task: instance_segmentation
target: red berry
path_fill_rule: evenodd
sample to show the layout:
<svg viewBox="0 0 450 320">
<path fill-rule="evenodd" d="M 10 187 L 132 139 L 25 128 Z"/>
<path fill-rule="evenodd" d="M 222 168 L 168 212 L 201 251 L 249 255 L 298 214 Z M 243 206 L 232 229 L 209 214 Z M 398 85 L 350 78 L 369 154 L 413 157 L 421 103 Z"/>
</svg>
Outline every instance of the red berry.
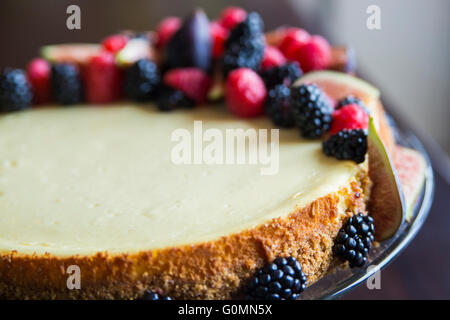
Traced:
<svg viewBox="0 0 450 320">
<path fill-rule="evenodd" d="M 87 101 L 91 103 L 107 103 L 115 101 L 121 98 L 122 88 L 122 73 L 116 64 L 114 55 L 111 52 L 103 51 L 91 58 L 86 66 L 83 78 L 85 82 L 85 92 Z"/>
<path fill-rule="evenodd" d="M 211 23 L 210 24 L 210 31 L 212 42 L 212 54 L 213 58 L 220 58 L 222 55 L 224 51 L 225 42 L 228 36 L 229 32 L 229 30 L 224 27 L 217 22 L 213 22 Z"/>
<path fill-rule="evenodd" d="M 286 63 L 286 59 L 282 52 L 277 48 L 269 45 L 267 45 L 264 50 L 264 54 L 263 59 L 261 63 L 261 68 L 262 70 L 266 70 L 270 68 L 280 66 Z"/>
<path fill-rule="evenodd" d="M 50 85 L 51 66 L 45 59 L 39 58 L 34 58 L 29 64 L 27 68 L 27 75 L 33 89 L 33 99 L 36 104 L 46 103 L 50 101 L 51 92 Z"/>
<path fill-rule="evenodd" d="M 333 118 L 330 131 L 331 134 L 335 134 L 340 131 L 344 129 L 367 129 L 368 127 L 369 116 L 365 110 L 356 104 L 349 104 L 333 112 Z"/>
<path fill-rule="evenodd" d="M 232 71 L 228 76 L 226 83 L 226 92 L 225 97 L 229 110 L 234 114 L 241 117 L 254 117 L 262 114 L 263 113 L 265 98 L 266 100 L 267 91 L 263 81 L 257 73 L 248 68 L 240 68 Z"/>
<path fill-rule="evenodd" d="M 122 49 L 127 44 L 128 40 L 129 40 L 127 36 L 118 34 L 116 35 L 112 35 L 106 38 L 102 41 L 102 45 L 104 49 L 110 52 L 115 53 Z"/>
<path fill-rule="evenodd" d="M 168 17 L 161 21 L 159 25 L 157 26 L 156 31 L 158 37 L 157 42 L 157 47 L 159 48 L 163 47 L 168 43 L 171 38 L 181 26 L 182 22 L 180 18 L 170 16 L 172 17 Z"/>
<path fill-rule="evenodd" d="M 297 49 L 294 54 L 295 60 L 299 62 L 303 71 L 307 72 L 315 70 L 319 70 L 326 69 L 330 63 L 331 57 L 331 48 L 327 40 L 320 36 L 312 36 L 308 42 Z"/>
<path fill-rule="evenodd" d="M 202 70 L 198 68 L 181 68 L 170 70 L 165 74 L 163 80 L 164 84 L 181 91 L 188 97 L 194 101 L 199 104 L 203 103 L 206 99 L 209 89 L 211 85 L 211 80 L 209 76 Z"/>
<path fill-rule="evenodd" d="M 301 46 L 305 44 L 309 41 L 310 37 L 309 33 L 303 29 L 299 28 L 287 28 L 284 32 L 279 48 L 281 51 L 288 59 L 293 60 L 293 52 Z"/>
<path fill-rule="evenodd" d="M 243 9 L 238 7 L 236 7 L 231 6 L 226 8 L 222 11 L 219 21 L 220 19 L 220 24 L 227 29 L 231 30 L 232 29 L 238 24 L 245 20 L 247 16 L 247 12 Z"/>
</svg>

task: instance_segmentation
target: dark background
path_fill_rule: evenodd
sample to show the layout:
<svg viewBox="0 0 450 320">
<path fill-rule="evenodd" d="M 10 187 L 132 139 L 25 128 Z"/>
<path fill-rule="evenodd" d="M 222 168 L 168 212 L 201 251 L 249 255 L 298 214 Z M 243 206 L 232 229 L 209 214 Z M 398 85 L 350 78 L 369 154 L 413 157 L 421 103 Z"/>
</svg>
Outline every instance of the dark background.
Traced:
<svg viewBox="0 0 450 320">
<path fill-rule="evenodd" d="M 236 4 L 250 10 L 258 11 L 264 19 L 267 30 L 282 24 L 306 27 L 311 33 L 325 33 L 332 43 L 337 40 L 332 35 L 337 33 L 333 30 L 334 22 L 341 26 L 344 34 L 346 23 L 339 18 L 340 4 L 347 6 L 355 1 L 333 1 L 333 5 L 326 1 L 315 1 L 314 6 L 310 0 L 299 1 L 289 0 L 265 1 L 261 0 L 229 1 L 222 0 L 208 1 L 185 1 L 181 0 L 149 1 L 144 0 L 130 1 L 76 1 L 54 0 L 27 1 L 23 0 L 1 0 L 0 5 L 0 68 L 6 66 L 24 67 L 29 60 L 37 55 L 39 47 L 45 44 L 68 42 L 97 42 L 107 35 L 123 29 L 148 30 L 153 29 L 161 18 L 168 15 L 184 16 L 196 7 L 203 7 L 211 19 L 218 16 L 222 8 L 231 4 Z M 445 150 L 449 150 L 448 139 L 450 135 L 448 127 L 449 114 L 448 84 L 442 85 L 445 90 L 438 98 L 434 84 L 446 77 L 450 66 L 447 55 L 442 67 L 432 74 L 431 80 L 436 79 L 435 83 L 431 81 L 418 88 L 406 88 L 411 92 L 416 91 L 422 96 L 427 94 L 427 106 L 420 104 L 415 108 L 398 102 L 396 97 L 401 90 L 400 83 L 398 88 L 377 80 L 384 76 L 375 70 L 377 61 L 382 62 L 381 58 L 371 63 L 372 68 L 360 64 L 358 71 L 363 78 L 374 81 L 383 93 L 385 107 L 405 129 L 411 129 L 419 135 L 430 155 L 435 169 L 436 183 L 435 199 L 428 219 L 416 238 L 404 252 L 391 264 L 381 272 L 381 290 L 367 290 L 363 284 L 342 299 L 450 299 L 450 181 L 450 173 L 448 156 L 428 133 L 431 132 Z M 439 2 L 447 12 L 447 19 L 442 22 L 442 28 L 426 37 L 444 37 L 442 41 L 437 39 L 437 47 L 428 49 L 450 51 L 448 21 L 450 17 L 448 2 L 435 0 L 435 4 Z M 78 4 L 81 8 L 82 29 L 71 31 L 66 28 L 66 7 L 71 4 Z M 429 119 L 427 126 L 421 126 L 419 120 L 412 123 L 410 110 L 414 111 L 415 118 L 424 117 L 423 112 L 435 113 L 435 119 Z M 397 12 L 398 24 L 411 24 L 418 23 L 410 16 Z M 363 40 L 360 41 L 356 31 L 349 33 L 348 38 L 355 39 L 364 53 Z M 412 33 L 402 35 L 404 41 L 417 39 L 419 47 L 421 38 Z M 401 59 L 400 52 L 392 51 L 382 59 Z M 405 11 L 412 9 L 415 4 L 404 2 Z M 385 1 L 371 1 L 383 7 Z M 375 50 L 384 45 L 382 41 L 372 49 Z M 421 18 L 427 17 L 427 12 L 420 12 Z M 399 76 L 395 69 L 390 77 Z M 424 57 L 417 55 L 417 62 Z M 433 15 L 428 19 L 437 20 Z M 443 126 L 437 121 L 445 121 Z M 408 74 L 399 77 L 408 78 Z M 432 21 L 440 26 L 440 22 Z"/>
</svg>

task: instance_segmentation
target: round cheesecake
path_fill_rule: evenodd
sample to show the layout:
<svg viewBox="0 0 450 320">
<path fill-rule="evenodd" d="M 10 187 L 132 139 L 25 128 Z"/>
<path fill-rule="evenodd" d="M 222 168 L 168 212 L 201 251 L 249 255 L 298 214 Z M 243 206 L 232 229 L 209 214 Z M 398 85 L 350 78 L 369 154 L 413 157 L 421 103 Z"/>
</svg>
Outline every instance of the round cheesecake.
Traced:
<svg viewBox="0 0 450 320">
<path fill-rule="evenodd" d="M 241 288 L 256 268 L 280 255 L 293 255 L 301 262 L 311 284 L 327 272 L 333 263 L 332 251 L 333 239 L 347 217 L 359 211 L 364 211 L 370 184 L 367 172 L 367 161 L 359 165 L 350 161 L 340 161 L 323 155 L 320 140 L 301 140 L 296 129 L 279 130 L 279 165 L 276 174 L 261 174 L 261 169 L 269 164 L 227 164 L 195 163 L 194 154 L 192 164 L 180 164 L 173 160 L 173 152 L 179 142 L 174 138 L 180 129 L 190 133 L 192 145 L 202 140 L 194 128 L 194 121 L 201 121 L 202 132 L 214 129 L 226 136 L 227 129 L 243 129 L 239 135 L 245 135 L 247 129 L 274 129 L 269 119 L 262 118 L 251 120 L 235 118 L 219 107 L 200 107 L 193 110 L 162 113 L 152 106 L 143 107 L 123 104 L 104 107 L 83 105 L 67 108 L 42 108 L 20 113 L 5 115 L 0 118 L 0 296 L 10 298 L 136 298 L 147 288 L 178 298 L 197 298 L 210 299 L 238 297 Z M 67 289 L 67 268 L 75 264 L 81 269 L 81 290 Z M 248 148 L 248 157 L 258 151 Z"/>
</svg>

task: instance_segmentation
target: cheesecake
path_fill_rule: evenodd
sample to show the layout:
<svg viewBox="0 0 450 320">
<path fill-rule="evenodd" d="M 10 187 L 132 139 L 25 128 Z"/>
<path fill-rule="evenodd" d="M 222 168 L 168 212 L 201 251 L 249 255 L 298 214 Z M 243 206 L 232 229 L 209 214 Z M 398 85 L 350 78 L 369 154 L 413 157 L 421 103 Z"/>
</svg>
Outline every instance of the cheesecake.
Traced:
<svg viewBox="0 0 450 320">
<path fill-rule="evenodd" d="M 329 68 L 353 73 L 353 63 L 347 54 L 336 56 L 326 40 L 298 28 L 281 29 L 265 37 L 271 48 L 267 50 L 261 19 L 258 14 L 233 7 L 225 10 L 218 23 L 210 24 L 205 14 L 198 9 L 173 31 L 174 19 L 162 23 L 155 33 L 137 35 L 129 32 L 109 37 L 99 45 L 46 46 L 41 59 L 32 60 L 26 73 L 18 69 L 8 69 L 0 74 L 0 258 L 0 299 L 138 299 L 144 297 L 169 296 L 174 299 L 229 299 L 252 298 L 297 299 L 304 289 L 347 261 L 351 267 L 363 267 L 375 236 L 374 217 L 380 217 L 385 237 L 394 235 L 402 218 L 402 205 L 396 197 L 398 190 L 389 158 L 396 150 L 392 130 L 387 123 L 378 90 L 362 80 L 336 71 L 311 71 Z M 368 216 L 378 181 L 384 182 L 377 208 L 383 208 L 384 199 L 396 212 Z M 253 293 L 249 288 L 271 272 L 279 268 L 278 277 L 260 284 Z M 371 133 L 376 137 L 377 163 L 369 159 Z M 359 242 L 355 245 L 343 242 L 349 238 Z M 287 60 L 287 51 L 297 53 Z M 222 46 L 210 42 L 222 39 Z"/>
</svg>

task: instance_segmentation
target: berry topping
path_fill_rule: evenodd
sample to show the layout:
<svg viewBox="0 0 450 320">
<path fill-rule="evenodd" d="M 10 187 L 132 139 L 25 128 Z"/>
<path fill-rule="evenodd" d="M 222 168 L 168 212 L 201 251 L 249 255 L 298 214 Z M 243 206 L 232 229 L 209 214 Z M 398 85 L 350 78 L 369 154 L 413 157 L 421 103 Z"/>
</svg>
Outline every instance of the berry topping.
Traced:
<svg viewBox="0 0 450 320">
<path fill-rule="evenodd" d="M 258 70 L 264 54 L 265 41 L 263 31 L 263 23 L 259 15 L 255 12 L 251 12 L 244 21 L 233 29 L 225 44 L 225 50 L 223 60 L 223 71 L 226 76 L 231 71 L 238 68 L 249 68 L 254 70 Z"/>
<path fill-rule="evenodd" d="M 243 9 L 238 7 L 236 7 L 231 6 L 226 8 L 221 12 L 219 23 L 225 28 L 229 30 L 233 29 L 234 27 L 246 19 L 247 16 L 247 12 Z"/>
<path fill-rule="evenodd" d="M 182 23 L 180 18 L 171 16 L 162 20 L 156 28 L 157 40 L 156 44 L 158 48 L 161 48 L 165 46 L 169 41 L 173 35 L 177 32 L 180 27 Z"/>
<path fill-rule="evenodd" d="M 33 96 L 31 90 L 31 86 L 24 71 L 20 69 L 15 69 L 5 68 L 0 75 L 0 112 L 10 112 L 23 110 L 29 108 L 32 102 Z"/>
<path fill-rule="evenodd" d="M 305 44 L 309 41 L 310 37 L 308 32 L 300 28 L 288 28 L 283 32 L 283 36 L 281 38 L 281 42 L 279 48 L 287 58 L 291 60 L 295 60 L 294 57 L 294 53 L 297 49 Z"/>
<path fill-rule="evenodd" d="M 264 82 L 268 88 L 272 87 L 278 84 L 283 84 L 289 86 L 297 79 L 302 75 L 302 71 L 299 66 L 298 62 L 290 62 L 281 66 L 272 68 L 266 70 L 261 72 L 261 77 L 263 78 Z"/>
<path fill-rule="evenodd" d="M 202 70 L 197 68 L 182 68 L 178 69 L 173 69 L 167 72 L 164 76 L 163 80 L 164 84 L 181 91 L 188 97 L 194 101 L 199 104 L 203 103 L 206 99 L 209 89 L 211 85 L 211 80 L 209 76 Z"/>
<path fill-rule="evenodd" d="M 68 105 L 80 103 L 83 101 L 83 88 L 80 73 L 78 67 L 72 64 L 68 63 L 63 63 L 59 64 L 54 64 L 51 71 L 51 88 L 53 100 L 64 105 Z"/>
<path fill-rule="evenodd" d="M 265 112 L 272 120 L 275 125 L 283 127 L 292 127 L 294 123 L 291 106 L 290 93 L 290 88 L 284 85 L 277 85 L 269 90 L 267 96 L 265 104 Z"/>
<path fill-rule="evenodd" d="M 115 101 L 121 97 L 122 89 L 122 74 L 118 67 L 116 66 L 114 54 L 106 51 L 102 51 L 91 59 L 87 65 L 84 73 L 86 100 L 91 103 L 107 103 Z"/>
<path fill-rule="evenodd" d="M 155 292 L 150 290 L 146 290 L 142 296 L 141 296 L 140 300 L 173 300 L 168 296 L 164 296 L 159 294 Z"/>
<path fill-rule="evenodd" d="M 129 39 L 126 35 L 116 34 L 118 35 L 112 35 L 108 37 L 102 41 L 102 45 L 105 50 L 114 53 L 116 53 L 123 48 L 124 48 L 127 43 Z"/>
<path fill-rule="evenodd" d="M 40 104 L 49 102 L 51 94 L 50 85 L 51 67 L 47 60 L 40 58 L 34 58 L 29 64 L 27 68 L 27 75 L 33 89 L 33 103 Z"/>
<path fill-rule="evenodd" d="M 234 114 L 241 117 L 253 117 L 262 114 L 267 93 L 264 83 L 258 74 L 249 68 L 240 68 L 231 72 L 228 77 L 226 83 L 226 89 L 225 97 L 229 110 Z"/>
<path fill-rule="evenodd" d="M 218 23 L 217 22 L 213 22 L 211 23 L 210 24 L 210 29 L 212 45 L 212 54 L 213 58 L 219 58 L 223 55 L 225 44 L 225 42 L 229 34 L 229 30 L 224 27 Z"/>
<path fill-rule="evenodd" d="M 307 282 L 307 276 L 303 273 L 301 264 L 293 257 L 289 257 L 287 258 L 277 258 L 271 263 L 258 270 L 245 291 L 245 297 L 249 300 L 287 300 L 285 299 L 294 300 L 299 298 L 300 294 L 305 290 Z"/>
<path fill-rule="evenodd" d="M 166 47 L 165 54 L 166 58 L 165 63 L 168 68 L 180 68 L 191 67 L 200 68 L 206 71 L 209 71 L 211 64 L 211 52 L 212 48 L 211 43 L 211 37 L 209 27 L 209 21 L 205 13 L 201 10 L 196 10 L 184 21 L 182 25 L 171 38 Z"/>
<path fill-rule="evenodd" d="M 308 42 L 303 45 L 298 47 L 293 54 L 293 58 L 300 63 L 301 68 L 305 72 L 309 72 L 315 70 L 319 70 L 327 68 L 331 60 L 331 48 L 327 40 L 320 36 L 316 35 L 317 36 L 311 36 Z"/>
<path fill-rule="evenodd" d="M 147 59 L 141 59 L 135 63 L 127 70 L 125 78 L 125 92 L 128 98 L 137 101 L 145 102 L 151 100 L 155 96 L 155 92 L 160 82 L 160 77 L 158 69 L 155 63 Z"/>
<path fill-rule="evenodd" d="M 157 103 L 159 110 L 164 111 L 170 111 L 181 108 L 190 108 L 194 107 L 195 103 L 190 99 L 181 91 L 168 86 L 163 85 L 159 90 L 158 96 Z"/>
<path fill-rule="evenodd" d="M 348 261 L 351 267 L 363 267 L 367 261 L 367 255 L 372 247 L 372 243 L 374 239 L 374 221 L 372 217 L 363 215 L 362 213 L 359 213 L 347 220 L 347 221 L 338 233 L 335 242 L 334 248 L 333 248 L 336 255 L 343 258 Z"/>
<path fill-rule="evenodd" d="M 333 118 L 331 127 L 330 131 L 333 135 L 344 129 L 368 129 L 369 116 L 363 108 L 356 104 L 348 104 L 342 107 L 341 107 L 333 112 Z"/>
<path fill-rule="evenodd" d="M 299 86 L 291 88 L 291 98 L 295 124 L 300 128 L 302 136 L 306 138 L 319 138 L 330 129 L 333 108 L 329 100 L 323 92 L 314 84 L 303 84 Z"/>
<path fill-rule="evenodd" d="M 356 129 L 352 130 L 343 130 L 332 136 L 327 140 L 323 142 L 323 152 L 328 156 L 332 156 L 340 160 L 352 160 L 358 163 L 362 163 L 365 159 L 365 155 L 367 151 L 367 134 L 366 130 L 360 129 Z"/>
<path fill-rule="evenodd" d="M 350 104 L 355 104 L 361 107 L 366 111 L 368 112 L 366 107 L 363 102 L 359 99 L 353 96 L 354 95 L 350 95 L 338 101 L 337 105 L 336 105 L 335 109 L 340 109 L 340 108 Z"/>
<path fill-rule="evenodd" d="M 273 46 L 266 46 L 264 50 L 264 54 L 263 59 L 261 63 L 261 69 L 264 70 L 275 67 L 278 67 L 285 64 L 286 63 L 286 59 L 281 51 L 277 48 Z"/>
</svg>

